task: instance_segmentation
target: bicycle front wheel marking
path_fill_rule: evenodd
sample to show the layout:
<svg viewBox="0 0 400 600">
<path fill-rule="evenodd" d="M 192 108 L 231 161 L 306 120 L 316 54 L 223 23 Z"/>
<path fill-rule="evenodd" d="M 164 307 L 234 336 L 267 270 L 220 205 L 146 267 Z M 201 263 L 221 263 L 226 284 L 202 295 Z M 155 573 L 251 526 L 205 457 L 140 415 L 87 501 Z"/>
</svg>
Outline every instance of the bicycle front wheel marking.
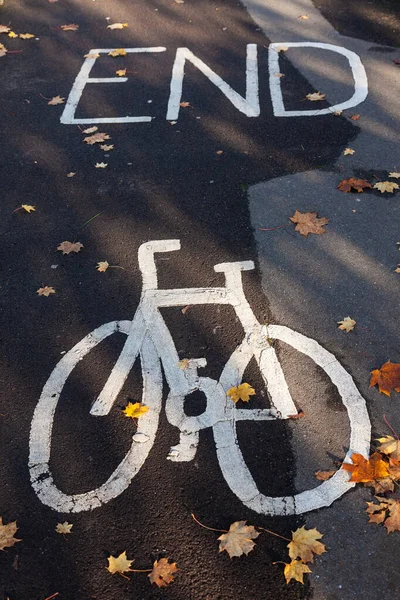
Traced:
<svg viewBox="0 0 400 600">
<path fill-rule="evenodd" d="M 231 419 L 214 425 L 213 429 L 219 463 L 224 477 L 233 493 L 248 507 L 260 514 L 271 515 L 283 515 L 300 514 L 329 505 L 356 484 L 348 482 L 349 476 L 341 467 L 333 477 L 314 488 L 292 496 L 278 497 L 271 497 L 261 494 L 243 458 L 237 438 L 234 407 Z M 284 326 L 270 325 L 268 329 L 268 337 L 282 341 L 309 357 L 323 369 L 337 389 L 347 410 L 350 423 L 350 449 L 344 461 L 348 460 L 353 451 L 368 457 L 371 429 L 365 401 L 358 391 L 352 378 L 333 355 L 313 340 Z M 246 341 L 234 351 L 221 376 L 221 382 L 227 380 L 227 375 L 235 371 L 241 379 L 249 361 L 249 349 L 244 347 Z M 253 411 L 249 411 L 249 421 Z"/>
<path fill-rule="evenodd" d="M 129 335 L 132 321 L 113 321 L 94 330 L 65 354 L 56 366 L 45 385 L 34 413 L 31 428 L 29 465 L 32 485 L 40 500 L 46 505 L 60 512 L 79 512 L 96 508 L 121 494 L 128 486 L 143 464 L 153 444 L 157 430 L 159 414 L 161 409 L 162 377 L 159 359 L 153 343 L 147 335 L 144 339 L 140 351 L 143 382 L 143 401 L 149 408 L 146 418 L 140 420 L 130 450 L 106 482 L 98 488 L 85 493 L 70 495 L 65 494 L 57 488 L 49 469 L 49 464 L 51 449 L 51 440 L 54 417 L 59 398 L 67 379 L 77 363 L 102 341 L 114 333 L 119 332 Z"/>
</svg>

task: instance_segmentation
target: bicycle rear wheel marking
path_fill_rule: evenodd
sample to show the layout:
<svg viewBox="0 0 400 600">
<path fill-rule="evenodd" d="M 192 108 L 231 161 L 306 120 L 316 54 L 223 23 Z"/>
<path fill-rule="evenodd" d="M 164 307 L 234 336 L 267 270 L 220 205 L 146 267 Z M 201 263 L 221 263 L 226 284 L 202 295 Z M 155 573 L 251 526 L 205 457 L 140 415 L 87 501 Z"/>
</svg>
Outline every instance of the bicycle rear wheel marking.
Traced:
<svg viewBox="0 0 400 600">
<path fill-rule="evenodd" d="M 260 493 L 241 453 L 236 432 L 235 413 L 232 409 L 232 419 L 217 423 L 213 428 L 219 463 L 223 474 L 230 488 L 245 505 L 260 514 L 279 515 L 300 514 L 329 505 L 355 485 L 348 482 L 349 476 L 342 468 L 329 480 L 312 489 L 292 496 L 280 497 L 269 497 Z M 322 368 L 337 388 L 348 413 L 350 424 L 350 449 L 345 459 L 348 463 L 351 452 L 358 452 L 368 457 L 371 428 L 365 401 L 357 390 L 352 378 L 333 355 L 313 340 L 284 326 L 270 325 L 268 331 L 268 338 L 281 340 L 309 357 Z M 226 387 L 226 373 L 231 372 L 234 367 L 241 378 L 247 365 L 249 353 L 242 350 L 243 343 L 232 355 L 227 364 L 221 377 L 222 384 Z M 251 414 L 248 420 L 252 420 Z"/>
<path fill-rule="evenodd" d="M 121 332 L 128 335 L 132 324 L 131 321 L 115 321 L 106 324 L 93 331 L 71 349 L 59 362 L 51 374 L 43 390 L 34 414 L 31 428 L 29 465 L 32 485 L 40 500 L 46 505 L 60 512 L 78 512 L 93 509 L 120 495 L 128 486 L 143 464 L 154 442 L 158 426 L 158 418 L 161 407 L 162 377 L 159 359 L 153 343 L 147 335 L 144 339 L 140 351 L 143 380 L 143 401 L 150 409 L 145 419 L 139 420 L 136 434 L 133 438 L 132 446 L 124 458 L 106 482 L 98 488 L 85 493 L 70 495 L 65 494 L 58 489 L 49 470 L 49 463 L 51 448 L 51 439 L 54 416 L 60 394 L 68 377 L 79 361 L 104 339 L 116 332 Z"/>
</svg>

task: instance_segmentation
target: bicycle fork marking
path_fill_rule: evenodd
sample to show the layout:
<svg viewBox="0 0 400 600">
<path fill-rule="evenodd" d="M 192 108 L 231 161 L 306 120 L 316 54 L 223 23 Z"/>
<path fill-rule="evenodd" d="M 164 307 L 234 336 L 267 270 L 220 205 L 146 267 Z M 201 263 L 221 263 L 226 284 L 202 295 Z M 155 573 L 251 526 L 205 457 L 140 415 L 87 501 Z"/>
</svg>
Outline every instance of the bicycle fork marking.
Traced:
<svg viewBox="0 0 400 600">
<path fill-rule="evenodd" d="M 179 443 L 172 447 L 166 459 L 177 462 L 190 461 L 195 457 L 201 429 L 212 427 L 221 471 L 230 488 L 245 505 L 261 514 L 275 515 L 298 514 L 329 505 L 355 484 L 348 483 L 348 474 L 341 469 L 331 479 L 312 489 L 290 497 L 269 497 L 260 493 L 242 456 L 236 433 L 236 421 L 255 421 L 285 418 L 297 412 L 276 354 L 268 339 L 281 340 L 308 356 L 325 371 L 337 388 L 347 409 L 351 428 L 350 451 L 367 455 L 369 449 L 370 425 L 364 399 L 360 395 L 351 377 L 332 355 L 316 342 L 286 327 L 274 325 L 263 327 L 258 323 L 243 293 L 241 271 L 255 268 L 252 262 L 225 263 L 215 266 L 215 271 L 225 273 L 226 287 L 158 290 L 154 253 L 180 249 L 178 239 L 144 243 L 139 250 L 139 264 L 143 278 L 143 290 L 140 304 L 132 321 L 116 321 L 103 325 L 90 333 L 61 359 L 49 377 L 34 413 L 31 429 L 29 464 L 32 484 L 41 501 L 59 512 L 78 512 L 96 508 L 120 495 L 129 485 L 142 466 L 155 440 L 162 400 L 162 385 L 161 360 L 170 391 L 166 401 L 166 419 L 180 431 Z M 143 403 L 149 407 L 149 412 L 139 422 L 130 450 L 107 481 L 96 490 L 68 496 L 58 489 L 49 470 L 53 421 L 58 401 L 66 380 L 76 365 L 99 343 L 116 332 L 127 335 L 126 343 L 103 389 L 89 412 L 95 416 L 104 416 L 109 413 L 136 359 L 140 353 L 143 382 Z M 227 304 L 233 307 L 244 328 L 245 337 L 226 364 L 218 381 L 198 375 L 197 370 L 207 364 L 204 358 L 192 359 L 187 369 L 181 370 L 178 365 L 179 359 L 173 340 L 160 312 L 159 307 L 180 306 L 189 304 Z M 226 395 L 227 389 L 240 383 L 247 365 L 254 356 L 257 361 L 271 400 L 272 409 L 238 409 Z M 206 411 L 197 417 L 188 417 L 184 411 L 185 396 L 196 390 L 204 392 L 207 400 Z"/>
</svg>

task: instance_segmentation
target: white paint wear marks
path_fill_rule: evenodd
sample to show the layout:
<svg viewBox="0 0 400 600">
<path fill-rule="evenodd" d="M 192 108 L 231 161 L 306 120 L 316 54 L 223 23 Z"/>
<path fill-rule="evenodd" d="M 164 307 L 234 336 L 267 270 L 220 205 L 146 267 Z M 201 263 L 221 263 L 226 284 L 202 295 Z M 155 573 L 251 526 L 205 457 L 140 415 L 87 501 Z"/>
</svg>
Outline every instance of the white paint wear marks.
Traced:
<svg viewBox="0 0 400 600">
<path fill-rule="evenodd" d="M 365 403 L 351 377 L 331 353 L 320 346 L 317 342 L 286 327 L 277 325 L 262 326 L 256 319 L 244 295 L 241 272 L 255 268 L 251 261 L 215 264 L 214 271 L 225 274 L 225 286 L 220 288 L 158 289 L 157 276 L 154 254 L 181 249 L 179 240 L 150 241 L 140 247 L 138 257 L 143 279 L 143 287 L 140 303 L 132 321 L 115 321 L 98 327 L 66 353 L 56 366 L 45 385 L 34 413 L 31 427 L 29 464 L 33 488 L 43 503 L 59 512 L 78 512 L 96 508 L 121 494 L 140 470 L 154 442 L 158 426 L 163 386 L 161 364 L 170 390 L 165 408 L 168 421 L 180 430 L 180 443 L 170 449 L 168 460 L 179 462 L 192 460 L 196 454 L 200 430 L 212 427 L 217 454 L 222 473 L 231 490 L 244 504 L 258 513 L 268 515 L 288 515 L 299 514 L 329 505 L 354 485 L 348 481 L 348 475 L 342 468 L 329 480 L 310 490 L 288 497 L 269 497 L 260 493 L 244 460 L 236 434 L 236 422 L 285 419 L 297 412 L 276 354 L 270 340 L 281 340 L 309 357 L 325 371 L 337 389 L 347 410 L 351 428 L 350 449 L 344 461 L 355 451 L 367 456 L 369 451 L 370 425 Z M 116 332 L 128 336 L 120 355 L 90 413 L 101 418 L 109 413 L 136 359 L 140 355 L 143 380 L 143 403 L 149 407 L 148 413 L 139 420 L 130 450 L 106 482 L 96 489 L 80 494 L 68 495 L 59 490 L 49 469 L 53 423 L 58 401 L 68 377 L 77 364 L 99 343 Z M 188 368 L 183 370 L 178 366 L 179 358 L 174 342 L 160 312 L 161 307 L 189 305 L 225 304 L 233 307 L 245 333 L 243 341 L 234 351 L 224 368 L 219 381 L 198 375 L 198 369 L 207 365 L 204 358 L 190 360 Z M 271 409 L 239 410 L 226 393 L 228 389 L 240 383 L 246 368 L 253 356 L 258 364 L 270 398 Z M 206 410 L 200 416 L 187 416 L 184 411 L 185 397 L 196 390 L 201 390 L 207 398 Z"/>
<path fill-rule="evenodd" d="M 336 111 L 343 110 L 356 106 L 365 100 L 368 94 L 368 82 L 366 72 L 359 56 L 353 52 L 345 48 L 330 44 L 318 42 L 306 42 L 286 43 L 283 42 L 279 43 L 272 43 L 269 47 L 269 63 L 270 89 L 273 108 L 274 116 L 279 117 L 314 116 L 329 114 Z M 286 110 L 283 101 L 281 86 L 281 79 L 276 75 L 280 73 L 279 64 L 279 53 L 282 48 L 302 48 L 302 47 L 319 49 L 332 51 L 342 55 L 347 58 L 352 71 L 355 90 L 353 96 L 348 100 L 330 107 L 321 109 L 317 111 L 313 110 L 291 111 Z"/>
<path fill-rule="evenodd" d="M 368 85 L 366 73 L 359 56 L 346 48 L 320 42 L 301 42 L 291 43 L 279 42 L 269 46 L 269 82 L 274 116 L 279 117 L 308 116 L 317 116 L 356 106 L 366 99 L 368 92 Z M 355 90 L 353 95 L 349 100 L 333 106 L 319 110 L 297 111 L 286 111 L 283 102 L 280 78 L 274 77 L 279 71 L 279 50 L 283 47 L 304 47 L 327 50 L 341 54 L 347 58 L 353 74 Z M 246 54 L 246 95 L 243 97 L 201 60 L 185 47 L 178 48 L 172 70 L 169 99 L 166 116 L 166 120 L 178 120 L 183 86 L 185 61 L 189 61 L 205 75 L 229 100 L 240 112 L 251 118 L 258 117 L 260 112 L 257 45 L 248 43 Z M 75 113 L 86 84 L 115 83 L 123 83 L 129 80 L 125 77 L 95 78 L 89 76 L 97 58 L 86 58 L 71 90 L 60 120 L 64 124 L 121 123 L 151 122 L 154 117 L 148 116 L 98 117 L 86 118 L 76 118 Z M 158 53 L 166 51 L 166 47 L 151 47 L 147 48 L 125 48 L 126 53 Z M 113 49 L 92 49 L 89 54 L 107 54 Z"/>
</svg>

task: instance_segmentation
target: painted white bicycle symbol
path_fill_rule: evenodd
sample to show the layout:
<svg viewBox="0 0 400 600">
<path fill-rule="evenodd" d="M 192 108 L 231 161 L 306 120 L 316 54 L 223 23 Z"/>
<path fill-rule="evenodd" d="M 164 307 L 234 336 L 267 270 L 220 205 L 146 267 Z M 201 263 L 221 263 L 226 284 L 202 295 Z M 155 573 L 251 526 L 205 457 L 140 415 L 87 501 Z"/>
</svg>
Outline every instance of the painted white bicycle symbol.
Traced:
<svg viewBox="0 0 400 600">
<path fill-rule="evenodd" d="M 255 268 L 251 261 L 216 264 L 214 270 L 225 274 L 226 286 L 220 288 L 158 289 L 156 268 L 154 257 L 155 252 L 168 252 L 181 249 L 179 240 L 150 241 L 139 248 L 138 257 L 143 283 L 141 300 L 133 320 L 114 321 L 98 327 L 66 353 L 56 366 L 45 385 L 34 413 L 31 429 L 29 462 L 32 484 L 41 502 L 60 512 L 78 512 L 96 508 L 121 494 L 129 485 L 142 466 L 155 440 L 162 401 L 162 382 L 161 361 L 170 391 L 165 408 L 168 421 L 180 430 L 180 443 L 171 449 L 167 459 L 174 461 L 191 461 L 195 455 L 201 429 L 212 427 L 219 464 L 223 475 L 232 492 L 248 507 L 263 515 L 284 515 L 299 514 L 329 505 L 354 485 L 348 482 L 348 474 L 341 469 L 329 480 L 312 489 L 288 497 L 269 497 L 261 494 L 242 456 L 236 433 L 236 422 L 282 419 L 297 413 L 281 367 L 270 340 L 281 340 L 309 357 L 323 369 L 337 388 L 348 413 L 351 429 L 349 454 L 354 451 L 368 456 L 370 435 L 370 423 L 365 403 L 351 377 L 334 356 L 315 341 L 284 326 L 274 325 L 263 326 L 257 321 L 243 293 L 241 272 Z M 68 496 L 57 488 L 49 469 L 53 421 L 59 397 L 72 370 L 96 345 L 115 332 L 122 332 L 127 338 L 120 355 L 105 385 L 90 411 L 91 415 L 104 416 L 109 413 L 136 359 L 140 355 L 144 389 L 142 400 L 150 411 L 140 420 L 130 450 L 106 482 L 95 490 Z M 245 336 L 224 367 L 219 381 L 197 375 L 197 369 L 206 365 L 205 359 L 192 359 L 184 371 L 178 366 L 179 358 L 172 338 L 158 308 L 165 307 L 209 304 L 223 304 L 232 306 L 244 329 Z M 267 389 L 271 405 L 269 409 L 238 409 L 226 393 L 228 389 L 239 384 L 249 361 L 255 357 Z M 197 390 L 203 391 L 207 400 L 206 410 L 200 416 L 187 416 L 184 411 L 185 397 Z"/>
</svg>

